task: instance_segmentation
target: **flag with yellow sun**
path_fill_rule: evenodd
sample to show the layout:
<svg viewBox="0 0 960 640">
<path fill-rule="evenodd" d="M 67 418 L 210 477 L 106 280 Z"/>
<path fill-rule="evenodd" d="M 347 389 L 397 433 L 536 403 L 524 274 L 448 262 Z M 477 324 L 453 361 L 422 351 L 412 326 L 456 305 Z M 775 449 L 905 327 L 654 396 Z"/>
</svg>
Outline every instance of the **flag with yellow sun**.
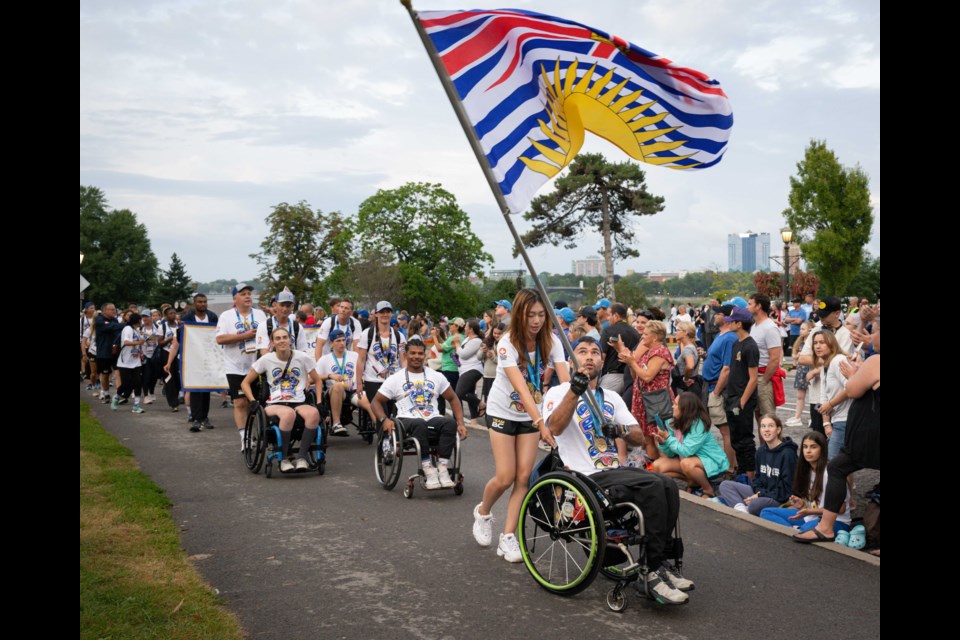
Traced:
<svg viewBox="0 0 960 640">
<path fill-rule="evenodd" d="M 482 11 L 423 11 L 418 16 L 455 88 L 512 213 L 524 211 L 539 187 L 569 164 L 583 146 L 587 130 L 607 140 L 638 161 L 679 170 L 698 170 L 718 164 L 725 152 L 733 121 L 731 106 L 719 83 L 701 72 L 680 65 L 609 34 L 575 22 L 532 12 L 509 9 Z"/>
</svg>

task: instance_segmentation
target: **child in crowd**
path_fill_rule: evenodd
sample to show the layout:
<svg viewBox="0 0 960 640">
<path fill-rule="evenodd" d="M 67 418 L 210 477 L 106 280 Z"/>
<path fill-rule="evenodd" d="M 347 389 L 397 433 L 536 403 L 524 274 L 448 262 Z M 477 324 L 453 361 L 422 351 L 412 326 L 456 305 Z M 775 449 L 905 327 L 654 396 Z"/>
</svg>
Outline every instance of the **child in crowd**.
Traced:
<svg viewBox="0 0 960 640">
<path fill-rule="evenodd" d="M 804 436 L 801 442 L 802 461 L 798 464 L 793 484 L 793 493 L 789 498 L 790 508 L 764 508 L 759 517 L 775 523 L 796 528 L 801 532 L 814 528 L 818 523 L 823 510 L 825 492 L 828 479 L 827 472 L 827 439 L 818 432 L 811 431 Z M 849 492 L 834 526 L 835 533 L 841 531 L 850 531 Z"/>
<path fill-rule="evenodd" d="M 802 427 L 803 423 L 801 417 L 805 403 L 808 385 L 807 375 L 810 371 L 810 367 L 805 365 L 797 365 L 794 380 L 794 387 L 797 393 L 796 407 L 794 416 L 789 418 L 785 421 L 785 425 L 791 427 Z M 810 333 L 815 328 L 815 323 L 810 320 L 806 320 L 800 326 L 800 331 L 798 339 L 794 342 L 792 353 L 792 362 L 798 362 L 800 353 L 805 342 Z"/>
<path fill-rule="evenodd" d="M 761 417 L 759 432 L 762 442 L 756 453 L 756 474 L 750 486 L 736 481 L 723 481 L 719 487 L 721 499 L 728 505 L 732 505 L 734 509 L 754 515 L 759 515 L 763 509 L 770 507 L 778 507 L 790 498 L 794 474 L 797 464 L 797 445 L 791 438 L 782 436 L 783 424 L 779 417 L 773 414 L 766 414 Z"/>
<path fill-rule="evenodd" d="M 653 462 L 654 471 L 675 478 L 686 480 L 689 492 L 699 486 L 707 498 L 715 497 L 715 492 L 709 479 L 719 475 L 728 469 L 729 462 L 722 448 L 710 432 L 711 421 L 708 411 L 696 394 L 688 391 L 680 393 L 673 401 L 673 419 L 668 422 L 667 427 L 673 430 L 659 429 L 656 438 L 662 455 Z M 624 445 L 618 440 L 618 448 Z"/>
</svg>

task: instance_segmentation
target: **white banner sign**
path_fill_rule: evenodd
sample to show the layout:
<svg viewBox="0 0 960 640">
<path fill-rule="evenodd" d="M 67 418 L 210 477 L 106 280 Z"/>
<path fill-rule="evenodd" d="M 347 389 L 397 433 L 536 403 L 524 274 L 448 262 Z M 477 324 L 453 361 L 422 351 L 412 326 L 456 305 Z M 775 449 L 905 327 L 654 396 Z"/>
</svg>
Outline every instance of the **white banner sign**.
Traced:
<svg viewBox="0 0 960 640">
<path fill-rule="evenodd" d="M 181 349 L 181 377 L 183 391 L 223 391 L 228 389 L 222 349 L 215 341 L 216 326 L 207 324 L 184 324 L 183 329 Z"/>
<path fill-rule="evenodd" d="M 318 340 L 320 325 L 305 326 L 301 324 L 301 330 L 303 331 L 307 346 L 307 353 L 312 356 L 315 352 L 316 344 Z"/>
</svg>

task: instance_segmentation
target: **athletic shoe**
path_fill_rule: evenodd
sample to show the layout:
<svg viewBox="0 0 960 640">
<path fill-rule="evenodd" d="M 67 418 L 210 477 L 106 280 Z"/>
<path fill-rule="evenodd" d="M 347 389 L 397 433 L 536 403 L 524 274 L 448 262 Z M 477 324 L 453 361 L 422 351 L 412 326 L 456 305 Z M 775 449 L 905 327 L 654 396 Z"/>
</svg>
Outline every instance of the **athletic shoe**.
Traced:
<svg viewBox="0 0 960 640">
<path fill-rule="evenodd" d="M 194 421 L 189 428 L 189 431 L 195 433 L 200 432 L 202 429 L 202 425 Z"/>
<path fill-rule="evenodd" d="M 227 400 L 223 400 L 220 405 L 222 409 L 228 408 L 229 404 L 228 404 Z"/>
<path fill-rule="evenodd" d="M 204 429 L 211 430 L 215 428 L 209 420 L 210 419 L 205 419 L 201 421 L 201 425 Z"/>
<path fill-rule="evenodd" d="M 795 417 L 791 417 L 784 421 L 785 426 L 797 428 L 795 427 L 803 427 L 803 423 L 801 419 Z"/>
<path fill-rule="evenodd" d="M 179 410 L 179 406 L 175 406 L 171 408 L 172 413 L 173 412 L 178 412 Z"/>
<path fill-rule="evenodd" d="M 484 516 L 479 513 L 480 504 L 478 504 L 473 511 L 474 520 L 473 531 L 473 535 L 477 543 L 481 546 L 490 546 L 492 542 L 492 526 L 494 519 L 492 514 Z"/>
<path fill-rule="evenodd" d="M 111 398 L 107 395 L 101 395 L 100 400 L 101 403 L 106 404 L 110 404 L 111 402 Z"/>
<path fill-rule="evenodd" d="M 425 477 L 425 487 L 429 490 L 438 489 L 442 486 L 439 478 L 438 469 L 429 462 L 423 462 L 422 467 Z"/>
<path fill-rule="evenodd" d="M 741 502 L 742 503 L 737 503 L 733 508 L 738 511 L 740 512 L 749 514 L 749 512 L 748 508 L 745 504 Z"/>
<path fill-rule="evenodd" d="M 188 411 L 187 422 L 193 422 L 192 413 Z"/>
<path fill-rule="evenodd" d="M 688 595 L 674 587 L 666 571 L 661 567 L 658 571 L 650 573 L 647 584 L 647 595 L 655 600 L 660 604 L 669 605 L 678 605 L 685 604 L 689 599 Z"/>
<path fill-rule="evenodd" d="M 497 551 L 497 555 L 504 558 L 507 562 L 514 563 L 522 562 L 522 556 L 517 538 L 514 534 L 501 534 Z"/>
<path fill-rule="evenodd" d="M 145 413 L 145 410 L 139 405 L 135 404 L 131 410 L 132 413 L 137 414 L 141 414 Z"/>
<path fill-rule="evenodd" d="M 129 398 L 125 397 L 120 398 L 118 405 L 119 404 L 127 404 L 129 400 Z"/>
<path fill-rule="evenodd" d="M 345 437 L 349 436 L 349 433 L 346 427 L 339 423 L 332 426 L 332 435 L 336 436 Z"/>
<path fill-rule="evenodd" d="M 120 399 L 118 395 L 117 396 L 113 396 L 113 397 L 110 402 L 111 408 L 111 410 L 116 411 L 118 410 L 119 401 Z"/>
<path fill-rule="evenodd" d="M 670 581 L 675 588 L 683 592 L 688 592 L 695 589 L 695 584 L 690 580 L 683 577 L 678 568 L 671 563 L 664 561 L 661 566 L 661 569 L 665 571 Z"/>
<path fill-rule="evenodd" d="M 153 404 L 156 398 L 152 395 L 146 395 L 144 399 L 143 404 Z"/>
<path fill-rule="evenodd" d="M 86 390 L 88 391 L 92 391 L 93 389 L 93 385 L 91 384 L 87 384 L 86 386 Z"/>
<path fill-rule="evenodd" d="M 454 481 L 451 477 L 447 465 L 443 464 L 439 464 L 437 470 L 439 475 L 439 479 L 440 485 L 444 488 L 452 488 L 456 485 Z"/>
<path fill-rule="evenodd" d="M 295 462 L 295 467 L 297 471 L 305 471 L 309 470 L 309 462 L 304 458 L 298 457 Z"/>
<path fill-rule="evenodd" d="M 280 463 L 279 468 L 281 472 L 286 473 L 294 470 L 296 465 L 288 459 L 283 459 Z"/>
</svg>

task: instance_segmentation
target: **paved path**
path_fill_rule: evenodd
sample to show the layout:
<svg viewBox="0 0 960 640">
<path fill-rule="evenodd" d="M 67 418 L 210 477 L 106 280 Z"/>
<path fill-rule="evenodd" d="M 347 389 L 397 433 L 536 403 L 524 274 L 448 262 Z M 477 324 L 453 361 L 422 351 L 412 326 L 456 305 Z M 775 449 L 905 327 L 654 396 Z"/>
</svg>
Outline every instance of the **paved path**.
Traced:
<svg viewBox="0 0 960 640">
<path fill-rule="evenodd" d="M 181 525 L 183 546 L 207 581 L 216 588 L 252 638 L 418 639 L 532 637 L 691 638 L 713 640 L 774 637 L 780 640 L 822 638 L 868 639 L 880 637 L 880 567 L 826 550 L 794 543 L 783 535 L 685 500 L 681 508 L 687 575 L 698 583 L 688 606 L 664 608 L 634 597 L 622 616 L 608 611 L 602 599 L 610 584 L 600 576 L 584 594 L 568 599 L 549 594 L 536 585 L 521 564 L 509 565 L 472 541 L 470 513 L 494 467 L 485 434 L 473 430 L 464 445 L 465 495 L 420 492 L 406 501 L 399 490 L 384 492 L 373 478 L 372 449 L 355 437 L 333 441 L 326 474 L 267 478 L 247 472 L 239 457 L 239 439 L 229 425 L 231 412 L 217 408 L 211 411 L 217 430 L 188 434 L 185 412 L 173 413 L 155 404 L 140 416 L 94 403 L 93 414 L 135 454 L 140 465 L 174 502 L 173 517 Z M 501 523 L 505 502 L 493 511 Z"/>
</svg>

